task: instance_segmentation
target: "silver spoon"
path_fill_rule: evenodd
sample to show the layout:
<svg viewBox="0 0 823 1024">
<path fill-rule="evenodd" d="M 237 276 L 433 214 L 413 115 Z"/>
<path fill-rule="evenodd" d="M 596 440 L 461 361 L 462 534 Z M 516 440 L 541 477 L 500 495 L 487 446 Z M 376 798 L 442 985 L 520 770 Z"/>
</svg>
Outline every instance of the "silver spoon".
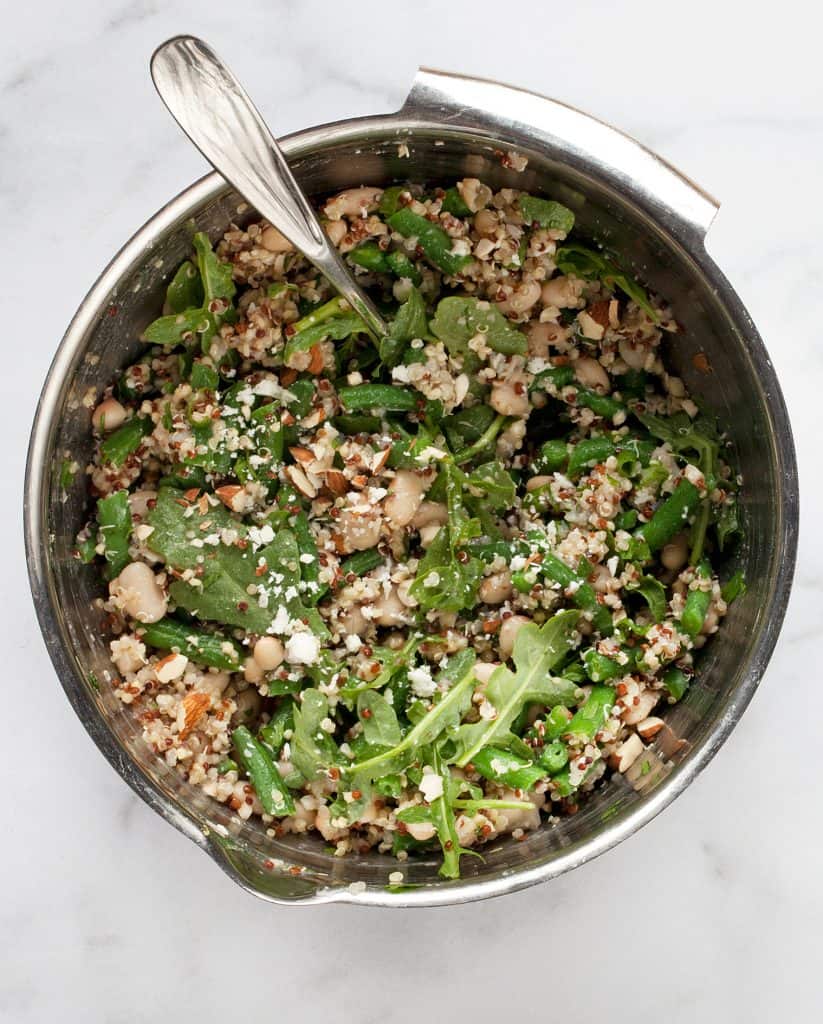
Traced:
<svg viewBox="0 0 823 1024">
<path fill-rule="evenodd" d="M 371 333 L 378 339 L 387 333 L 386 324 L 368 297 L 356 283 L 336 249 L 331 243 L 291 171 L 275 139 L 239 82 L 208 45 L 196 37 L 178 35 L 159 46 L 152 56 L 150 65 L 152 78 L 159 95 L 183 131 L 222 176 L 300 251 L 309 259 L 362 319 Z"/>
</svg>

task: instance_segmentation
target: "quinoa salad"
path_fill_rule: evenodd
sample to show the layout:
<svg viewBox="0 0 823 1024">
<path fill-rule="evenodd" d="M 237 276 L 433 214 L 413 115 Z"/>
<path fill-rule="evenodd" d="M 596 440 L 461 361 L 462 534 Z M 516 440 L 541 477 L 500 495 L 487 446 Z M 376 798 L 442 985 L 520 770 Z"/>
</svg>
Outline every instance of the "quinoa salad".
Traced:
<svg viewBox="0 0 823 1024">
<path fill-rule="evenodd" d="M 466 178 L 447 188 L 411 184 L 350 189 L 317 203 L 323 226 L 389 323 L 388 336 L 377 339 L 277 229 L 260 220 L 231 228 L 214 243 L 202 232 L 168 285 L 164 307 L 143 332 L 144 353 L 92 402 L 95 455 L 87 470 L 92 498 L 89 521 L 77 538 L 77 557 L 101 574 L 99 605 L 110 640 L 112 669 L 105 682 L 140 723 L 145 741 L 165 763 L 244 820 L 256 816 L 269 837 L 316 831 L 336 856 L 376 848 L 402 860 L 438 850 L 443 878 L 459 878 L 462 859 L 492 839 L 554 825 L 615 773 L 649 770 L 646 751 L 664 725 L 663 712 L 687 693 L 696 657 L 745 585 L 740 575 L 720 579 L 724 556 L 739 537 L 738 480 L 729 464 L 723 435 L 667 368 L 663 349 L 678 346 L 673 310 L 626 273 L 615 255 L 574 235 L 574 213 L 556 201 Z"/>
</svg>

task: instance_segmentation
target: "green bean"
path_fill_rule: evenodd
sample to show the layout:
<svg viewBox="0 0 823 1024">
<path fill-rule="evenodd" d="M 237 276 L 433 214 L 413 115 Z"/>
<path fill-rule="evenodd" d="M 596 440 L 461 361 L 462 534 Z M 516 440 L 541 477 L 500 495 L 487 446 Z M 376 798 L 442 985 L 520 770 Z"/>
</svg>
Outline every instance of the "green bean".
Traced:
<svg viewBox="0 0 823 1024">
<path fill-rule="evenodd" d="M 384 190 L 378 205 L 378 211 L 383 217 L 388 217 L 395 213 L 399 207 L 399 198 L 402 193 L 407 191 L 407 187 L 402 185 L 389 186 Z"/>
<path fill-rule="evenodd" d="M 726 604 L 730 604 L 740 596 L 744 595 L 747 589 L 744 574 L 739 570 L 722 586 L 721 593 L 721 597 Z"/>
<path fill-rule="evenodd" d="M 391 273 L 399 279 L 410 279 L 415 286 L 420 284 L 422 280 L 422 276 L 414 264 L 404 252 L 397 250 L 390 250 L 386 255 L 386 262 Z"/>
<path fill-rule="evenodd" d="M 235 642 L 223 634 L 206 632 L 189 623 L 181 622 L 172 618 L 164 618 L 157 622 L 140 626 L 141 636 L 147 644 L 161 650 L 175 650 L 189 658 L 215 668 L 231 671 L 236 671 L 240 665 L 241 657 L 240 649 Z"/>
<path fill-rule="evenodd" d="M 549 741 L 553 741 L 559 738 L 567 732 L 570 720 L 564 707 L 558 705 L 551 709 L 544 720 L 544 727 L 543 738 Z"/>
<path fill-rule="evenodd" d="M 441 211 L 446 212 L 461 218 L 470 216 L 471 212 L 456 187 L 452 186 L 445 190 L 445 193 L 441 202 Z"/>
<path fill-rule="evenodd" d="M 696 486 L 684 478 L 678 484 L 672 493 L 655 511 L 650 521 L 639 528 L 635 536 L 645 541 L 652 553 L 658 550 L 683 528 L 692 512 L 696 508 L 701 496 Z"/>
<path fill-rule="evenodd" d="M 349 436 L 361 433 L 377 433 L 381 427 L 381 421 L 379 417 L 366 414 L 341 414 L 332 418 L 332 425 L 340 432 Z"/>
<path fill-rule="evenodd" d="M 347 577 L 353 575 L 358 578 L 380 565 L 384 561 L 384 557 L 375 547 L 355 553 L 341 563 L 340 568 L 341 580 L 346 581 Z M 329 584 L 321 584 L 315 603 L 319 602 L 330 592 Z"/>
<path fill-rule="evenodd" d="M 369 383 L 350 387 L 341 387 L 338 391 L 338 396 L 343 407 L 349 412 L 378 408 L 392 412 L 411 411 L 416 409 L 424 400 L 418 392 L 390 385 Z"/>
<path fill-rule="evenodd" d="M 622 665 L 616 660 L 600 653 L 593 648 L 588 648 L 583 655 L 583 661 L 587 676 L 591 681 L 598 683 L 625 675 L 631 668 L 630 662 Z"/>
<path fill-rule="evenodd" d="M 612 687 L 595 685 L 585 703 L 567 724 L 566 733 L 588 739 L 594 738 L 605 723 L 609 713 L 615 702 L 615 692 Z"/>
<path fill-rule="evenodd" d="M 555 740 L 545 745 L 538 758 L 538 762 L 545 770 L 550 775 L 555 775 L 565 767 L 568 762 L 568 751 L 566 745 L 558 740 Z M 569 724 L 568 721 L 564 720 L 567 728 Z"/>
<path fill-rule="evenodd" d="M 698 586 L 688 591 L 680 624 L 682 630 L 693 639 L 698 635 L 703 626 L 711 601 L 711 589 L 705 590 Z M 696 568 L 695 575 L 697 580 L 711 580 L 711 570 L 708 561 L 704 560 Z"/>
<path fill-rule="evenodd" d="M 550 367 L 537 373 L 529 390 L 533 390 L 537 387 L 544 386 L 546 382 L 553 384 L 558 391 L 574 382 L 574 373 L 573 368 L 569 365 L 563 365 Z"/>
<path fill-rule="evenodd" d="M 481 776 L 492 781 L 498 781 L 514 788 L 528 790 L 539 780 L 545 776 L 546 772 L 542 767 L 518 757 L 505 750 L 489 746 L 478 751 L 472 758 L 472 766 Z"/>
<path fill-rule="evenodd" d="M 569 457 L 569 445 L 565 440 L 553 439 L 545 442 L 541 447 L 538 461 L 538 468 L 540 472 L 552 473 L 557 471 L 561 471 L 566 467 Z"/>
<path fill-rule="evenodd" d="M 108 565 L 107 576 L 110 580 L 116 577 L 129 562 L 129 542 L 132 526 L 132 522 L 128 499 L 128 491 L 120 490 L 106 497 L 99 499 L 97 503 L 97 517 L 104 544 L 104 556 Z"/>
<path fill-rule="evenodd" d="M 348 253 L 348 259 L 356 265 L 374 272 L 388 273 L 390 269 L 387 260 L 387 254 L 374 242 L 365 242 Z"/>
<path fill-rule="evenodd" d="M 140 447 L 143 437 L 153 429 L 152 420 L 147 417 L 135 417 L 125 423 L 106 438 L 100 445 L 101 460 L 116 467 L 120 467 L 132 453 Z"/>
<path fill-rule="evenodd" d="M 219 775 L 223 775 L 231 771 L 235 771 L 239 772 L 239 767 L 236 761 L 229 757 L 224 757 L 219 763 L 216 770 Z"/>
<path fill-rule="evenodd" d="M 275 763 L 261 743 L 251 734 L 247 727 L 241 726 L 232 732 L 232 740 L 239 762 L 251 781 L 265 812 L 271 815 L 283 816 L 294 813 L 295 808 L 293 800 Z"/>
<path fill-rule="evenodd" d="M 617 413 L 626 411 L 626 405 L 610 396 L 603 396 L 587 388 L 577 385 L 576 405 L 588 408 L 598 416 L 606 418 L 613 418 Z"/>
<path fill-rule="evenodd" d="M 570 477 L 576 475 L 578 471 L 605 461 L 609 456 L 614 454 L 616 450 L 615 444 L 607 437 L 596 437 L 583 440 L 574 445 L 569 459 L 567 472 Z"/>
<path fill-rule="evenodd" d="M 452 252 L 453 240 L 442 227 L 413 212 L 407 207 L 399 209 L 388 218 L 389 227 L 406 237 L 415 237 L 418 245 L 428 260 L 435 266 L 449 276 L 453 276 L 474 260 L 471 255 L 460 255 Z"/>
</svg>

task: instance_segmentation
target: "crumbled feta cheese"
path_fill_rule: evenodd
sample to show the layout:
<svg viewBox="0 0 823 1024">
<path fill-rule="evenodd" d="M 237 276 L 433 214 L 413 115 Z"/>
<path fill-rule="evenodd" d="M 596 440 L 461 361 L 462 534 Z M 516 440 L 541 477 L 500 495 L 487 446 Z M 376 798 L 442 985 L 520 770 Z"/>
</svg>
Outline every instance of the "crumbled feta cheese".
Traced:
<svg viewBox="0 0 823 1024">
<path fill-rule="evenodd" d="M 424 666 L 409 670 L 408 677 L 413 693 L 420 698 L 427 698 L 432 696 L 436 691 L 437 685 L 428 668 Z"/>
<path fill-rule="evenodd" d="M 293 664 L 313 665 L 317 662 L 320 651 L 320 641 L 315 635 L 309 632 L 299 632 L 289 637 L 285 644 L 286 660 Z"/>
<path fill-rule="evenodd" d="M 441 776 L 432 772 L 426 773 L 424 768 L 424 774 L 420 781 L 419 788 L 425 800 L 429 803 L 443 795 L 443 780 Z"/>
</svg>

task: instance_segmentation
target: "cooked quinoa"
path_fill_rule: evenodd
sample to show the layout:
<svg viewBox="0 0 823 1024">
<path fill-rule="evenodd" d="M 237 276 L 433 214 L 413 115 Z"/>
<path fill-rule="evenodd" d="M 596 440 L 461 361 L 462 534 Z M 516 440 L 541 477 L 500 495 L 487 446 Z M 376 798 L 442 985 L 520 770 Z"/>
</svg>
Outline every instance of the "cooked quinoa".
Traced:
<svg viewBox="0 0 823 1024">
<path fill-rule="evenodd" d="M 568 239 L 575 216 L 558 202 L 465 179 L 446 189 L 412 185 L 347 190 L 319 205 L 327 232 L 387 317 L 391 333 L 378 341 L 278 231 L 262 220 L 229 229 L 214 247 L 203 233 L 169 285 L 162 315 L 144 330 L 145 354 L 107 389 L 91 418 L 98 446 L 88 473 L 96 508 L 78 539 L 78 557 L 103 571 L 116 695 L 133 710 L 155 755 L 244 819 L 259 815 L 270 836 L 317 830 L 339 855 L 375 847 L 403 858 L 442 847 L 444 877 L 458 877 L 462 853 L 502 834 L 522 835 L 571 812 L 611 773 L 632 769 L 664 726 L 661 712 L 684 695 L 692 679 L 694 652 L 708 641 L 744 582 L 737 576 L 721 585 L 715 565 L 738 533 L 737 480 L 722 456 L 723 438 L 663 362 L 661 343 L 678 344 L 674 312 L 625 273 L 609 253 Z"/>
</svg>

